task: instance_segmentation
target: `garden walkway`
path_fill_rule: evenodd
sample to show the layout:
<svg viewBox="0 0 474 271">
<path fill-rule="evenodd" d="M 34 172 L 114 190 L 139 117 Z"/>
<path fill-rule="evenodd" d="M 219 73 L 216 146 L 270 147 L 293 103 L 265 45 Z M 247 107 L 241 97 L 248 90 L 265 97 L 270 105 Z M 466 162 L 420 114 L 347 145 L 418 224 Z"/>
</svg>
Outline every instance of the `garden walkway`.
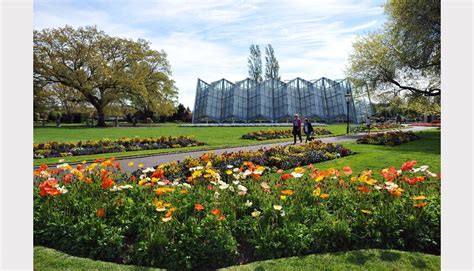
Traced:
<svg viewBox="0 0 474 271">
<path fill-rule="evenodd" d="M 292 144 L 292 140 L 290 141 L 256 145 L 248 146 L 234 147 L 219 149 L 199 151 L 180 153 L 165 154 L 143 157 L 134 157 L 121 159 L 117 159 L 122 165 L 122 171 L 131 172 L 137 169 L 137 164 L 142 164 L 146 167 L 152 167 L 159 164 L 182 160 L 186 157 L 198 157 L 207 152 L 212 152 L 217 154 L 221 154 L 225 152 L 252 151 L 258 150 L 265 147 L 266 148 L 282 145 Z M 366 133 L 337 136 L 320 138 L 317 139 L 327 143 L 338 143 L 346 141 L 353 141 L 365 135 Z M 406 129 L 402 129 L 405 131 L 411 131 L 416 132 L 429 129 L 433 129 L 433 127 L 413 127 Z M 135 162 L 135 167 L 129 167 L 126 165 L 130 162 Z"/>
</svg>

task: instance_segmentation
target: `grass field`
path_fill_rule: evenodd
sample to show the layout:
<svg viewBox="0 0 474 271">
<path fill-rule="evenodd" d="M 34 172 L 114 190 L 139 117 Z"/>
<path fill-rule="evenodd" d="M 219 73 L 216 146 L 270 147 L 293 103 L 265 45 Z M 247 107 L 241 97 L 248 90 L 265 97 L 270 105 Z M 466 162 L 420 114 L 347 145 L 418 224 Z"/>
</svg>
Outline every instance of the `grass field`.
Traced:
<svg viewBox="0 0 474 271">
<path fill-rule="evenodd" d="M 221 270 L 240 270 L 244 271 L 251 270 L 337 270 L 440 270 L 440 257 L 427 254 L 412 252 L 405 252 L 393 250 L 368 249 L 338 253 L 316 254 L 305 256 L 262 261 L 239 266 L 233 266 Z M 34 248 L 34 269 L 39 271 L 46 270 L 113 270 L 130 271 L 161 270 L 163 269 L 147 268 L 143 267 L 110 263 L 75 257 L 47 248 L 38 246 Z"/>
<path fill-rule="evenodd" d="M 316 164 L 315 167 L 322 169 L 332 167 L 339 168 L 348 165 L 356 172 L 368 169 L 376 171 L 380 170 L 391 165 L 399 167 L 406 161 L 416 160 L 418 162 L 417 166 L 422 165 L 429 165 L 432 172 L 437 172 L 441 170 L 440 148 L 440 130 L 428 130 L 416 133 L 421 136 L 421 139 L 397 146 L 385 146 L 377 145 L 357 144 L 354 142 L 343 142 L 342 145 L 357 153 L 357 154 Z"/>
<path fill-rule="evenodd" d="M 207 144 L 205 146 L 170 149 L 162 149 L 128 152 L 100 154 L 82 156 L 64 157 L 65 162 L 77 162 L 105 157 L 119 157 L 149 155 L 153 154 L 177 152 L 182 152 L 248 145 L 287 141 L 292 139 L 280 139 L 261 141 L 241 139 L 242 135 L 249 132 L 263 130 L 276 130 L 289 129 L 289 127 L 179 127 L 175 124 L 168 124 L 158 127 L 97 128 L 89 128 L 82 126 L 70 126 L 58 128 L 54 127 L 34 128 L 34 143 L 38 143 L 51 141 L 68 142 L 74 142 L 82 140 L 95 140 L 104 138 L 115 139 L 126 137 L 149 137 L 172 136 L 193 136 L 198 140 Z M 325 127 L 335 135 L 340 135 L 345 133 L 346 129 L 344 124 L 335 124 Z M 57 163 L 59 158 L 46 158 L 44 159 L 34 159 L 34 165 Z"/>
</svg>

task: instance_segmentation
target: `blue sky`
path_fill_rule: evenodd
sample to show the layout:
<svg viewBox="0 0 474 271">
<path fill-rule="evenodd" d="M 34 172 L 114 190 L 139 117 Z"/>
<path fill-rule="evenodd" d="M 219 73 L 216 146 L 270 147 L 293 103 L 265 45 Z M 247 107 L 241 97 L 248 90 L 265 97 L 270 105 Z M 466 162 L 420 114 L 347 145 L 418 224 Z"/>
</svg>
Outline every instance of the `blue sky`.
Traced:
<svg viewBox="0 0 474 271">
<path fill-rule="evenodd" d="M 92 1 L 74 1 L 34 0 L 34 29 L 41 29 L 69 25 L 76 26 L 95 25 L 109 35 L 135 39 L 144 38 L 152 43 L 152 48 L 165 51 L 171 64 L 174 79 L 179 90 L 179 101 L 192 109 L 194 100 L 197 77 L 209 82 L 225 78 L 234 82 L 248 77 L 247 64 L 250 44 L 259 44 L 263 55 L 265 46 L 269 43 L 273 46 L 280 65 L 280 74 L 283 80 L 299 77 L 307 79 L 317 79 L 324 76 L 335 79 L 343 78 L 353 41 L 359 35 L 380 29 L 385 20 L 382 4 L 386 1 L 340 1 L 320 0 L 230 1 L 226 0 L 190 1 L 169 0 L 115 1 L 100 0 Z"/>
</svg>

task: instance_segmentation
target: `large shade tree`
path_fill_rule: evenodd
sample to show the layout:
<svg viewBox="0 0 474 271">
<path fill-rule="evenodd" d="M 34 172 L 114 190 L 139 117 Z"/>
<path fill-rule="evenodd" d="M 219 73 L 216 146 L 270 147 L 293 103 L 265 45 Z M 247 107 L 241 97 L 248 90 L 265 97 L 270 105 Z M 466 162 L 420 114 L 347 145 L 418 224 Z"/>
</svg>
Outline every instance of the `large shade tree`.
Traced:
<svg viewBox="0 0 474 271">
<path fill-rule="evenodd" d="M 59 84 L 72 89 L 85 101 L 94 107 L 97 112 L 99 126 L 105 126 L 105 113 L 108 106 L 122 103 L 131 105 L 138 101 L 142 102 L 146 107 L 163 114 L 171 114 L 177 96 L 177 92 L 174 81 L 170 79 L 171 73 L 170 66 L 163 51 L 151 50 L 149 42 L 141 39 L 135 41 L 127 39 L 112 37 L 99 30 L 94 26 L 75 28 L 68 26 L 62 28 L 37 30 L 34 31 L 34 77 L 35 85 L 48 84 Z"/>
<path fill-rule="evenodd" d="M 388 19 L 382 31 L 371 33 L 358 39 L 353 45 L 354 52 L 350 57 L 350 66 L 348 72 L 348 76 L 367 82 L 372 86 L 380 90 L 394 89 L 398 92 L 408 92 L 416 95 L 431 96 L 437 96 L 441 95 L 440 76 L 440 69 L 441 65 L 440 58 L 441 53 L 440 30 L 440 1 L 396 0 L 389 0 L 385 5 L 385 9 Z"/>
<path fill-rule="evenodd" d="M 260 82 L 263 80 L 262 75 L 263 71 L 262 64 L 261 56 L 261 52 L 258 45 L 253 45 L 253 43 L 250 47 L 250 54 L 248 58 L 248 67 L 249 77 L 254 80 L 258 82 Z"/>
</svg>

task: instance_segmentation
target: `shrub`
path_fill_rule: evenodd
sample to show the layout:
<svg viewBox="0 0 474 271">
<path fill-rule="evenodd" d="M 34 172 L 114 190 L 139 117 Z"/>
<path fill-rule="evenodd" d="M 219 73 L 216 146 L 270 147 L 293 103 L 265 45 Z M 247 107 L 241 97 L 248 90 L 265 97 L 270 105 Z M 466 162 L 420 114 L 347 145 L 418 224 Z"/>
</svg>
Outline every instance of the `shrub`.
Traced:
<svg viewBox="0 0 474 271">
<path fill-rule="evenodd" d="M 387 123 L 383 124 L 375 124 L 371 125 L 370 131 L 373 132 L 391 130 L 403 128 L 403 126 L 399 124 Z M 351 134 L 352 133 L 358 133 L 367 132 L 369 131 L 366 125 L 357 125 L 355 126 L 350 126 L 349 130 Z"/>
</svg>

